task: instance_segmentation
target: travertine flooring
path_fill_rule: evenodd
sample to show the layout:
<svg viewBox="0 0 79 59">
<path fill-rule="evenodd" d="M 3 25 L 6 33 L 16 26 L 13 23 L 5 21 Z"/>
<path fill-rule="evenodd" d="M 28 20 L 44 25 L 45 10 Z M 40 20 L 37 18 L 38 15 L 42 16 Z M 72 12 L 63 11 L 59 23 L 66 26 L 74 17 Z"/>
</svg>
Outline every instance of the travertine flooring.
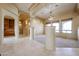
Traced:
<svg viewBox="0 0 79 59">
<path fill-rule="evenodd" d="M 56 46 L 56 47 L 60 47 L 59 48 L 61 47 L 66 48 L 79 48 L 79 41 L 78 40 L 66 39 L 57 37 L 55 40 Z M 45 44 L 46 37 L 44 36 L 46 35 L 36 35 L 35 38 L 35 40 L 43 44 Z"/>
<path fill-rule="evenodd" d="M 45 45 L 38 42 L 38 41 L 35 40 L 31 41 L 27 39 L 29 38 L 20 38 L 17 43 L 8 43 L 10 44 L 6 43 L 6 40 L 3 44 L 2 49 L 2 53 L 0 53 L 4 56 L 58 56 L 56 55 L 61 56 L 68 56 L 79 55 L 79 48 L 71 48 L 67 47 L 69 48 L 66 47 L 62 48 L 56 47 L 56 50 L 52 51 L 49 51 L 45 49 Z M 10 40 L 9 42 L 11 42 Z M 11 37 L 11 39 L 12 39 L 12 38 Z"/>
</svg>

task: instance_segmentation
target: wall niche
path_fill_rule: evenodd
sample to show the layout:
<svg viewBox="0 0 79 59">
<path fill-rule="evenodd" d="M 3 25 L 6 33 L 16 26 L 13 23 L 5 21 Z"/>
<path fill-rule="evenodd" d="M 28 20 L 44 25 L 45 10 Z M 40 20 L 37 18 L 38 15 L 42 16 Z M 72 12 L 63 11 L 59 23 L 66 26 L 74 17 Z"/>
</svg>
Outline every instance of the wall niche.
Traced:
<svg viewBox="0 0 79 59">
<path fill-rule="evenodd" d="M 13 18 L 9 16 L 5 16 L 4 19 L 4 36 L 15 36 L 14 27 L 14 19 Z"/>
</svg>

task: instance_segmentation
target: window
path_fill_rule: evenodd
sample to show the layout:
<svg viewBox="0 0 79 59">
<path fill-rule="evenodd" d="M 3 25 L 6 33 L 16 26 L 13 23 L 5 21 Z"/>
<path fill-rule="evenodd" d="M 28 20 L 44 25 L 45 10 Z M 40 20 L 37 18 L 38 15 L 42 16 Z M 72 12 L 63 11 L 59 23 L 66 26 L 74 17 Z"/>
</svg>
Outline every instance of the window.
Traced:
<svg viewBox="0 0 79 59">
<path fill-rule="evenodd" d="M 46 26 L 51 26 L 51 24 L 46 24 Z"/>
<path fill-rule="evenodd" d="M 59 23 L 57 21 L 56 23 L 52 23 L 52 26 L 55 26 L 55 31 L 58 32 L 59 32 Z M 47 24 L 46 26 L 51 26 L 51 24 Z"/>
<path fill-rule="evenodd" d="M 72 20 L 68 20 L 66 21 L 62 21 L 62 32 L 65 33 L 72 33 Z"/>
<path fill-rule="evenodd" d="M 54 23 L 51 25 L 55 26 L 56 32 L 59 32 L 59 23 L 57 22 L 58 23 Z"/>
</svg>

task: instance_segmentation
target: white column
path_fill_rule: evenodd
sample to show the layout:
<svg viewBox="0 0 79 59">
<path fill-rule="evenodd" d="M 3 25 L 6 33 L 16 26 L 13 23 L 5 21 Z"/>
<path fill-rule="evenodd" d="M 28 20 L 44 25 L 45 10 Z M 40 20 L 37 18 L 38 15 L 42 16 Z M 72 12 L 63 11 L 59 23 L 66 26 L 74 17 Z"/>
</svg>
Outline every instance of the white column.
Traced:
<svg viewBox="0 0 79 59">
<path fill-rule="evenodd" d="M 2 45 L 3 35 L 3 30 L 4 32 L 3 28 L 3 23 L 4 25 L 3 21 L 4 22 L 2 15 L 2 10 L 0 8 L 0 54 L 2 54 Z"/>
<path fill-rule="evenodd" d="M 31 14 L 30 21 L 30 40 L 34 40 L 34 29 L 32 21 L 34 17 L 33 18 Z"/>
<path fill-rule="evenodd" d="M 46 40 L 45 44 L 45 48 L 49 50 L 55 50 L 55 27 L 51 26 L 46 26 L 45 28 Z"/>
<path fill-rule="evenodd" d="M 34 27 L 30 27 L 30 40 L 34 40 Z"/>
<path fill-rule="evenodd" d="M 15 26 L 14 24 L 15 30 L 15 42 L 18 42 L 19 38 L 19 20 L 17 15 L 15 19 L 14 18 L 15 24 L 14 22 Z"/>
</svg>

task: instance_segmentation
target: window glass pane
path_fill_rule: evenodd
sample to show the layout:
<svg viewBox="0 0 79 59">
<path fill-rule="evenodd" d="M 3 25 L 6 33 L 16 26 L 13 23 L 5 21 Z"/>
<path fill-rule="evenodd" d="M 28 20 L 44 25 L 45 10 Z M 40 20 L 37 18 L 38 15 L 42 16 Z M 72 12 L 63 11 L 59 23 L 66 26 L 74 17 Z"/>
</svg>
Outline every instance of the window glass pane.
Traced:
<svg viewBox="0 0 79 59">
<path fill-rule="evenodd" d="M 58 31 L 56 30 L 56 32 L 60 32 Z"/>
<path fill-rule="evenodd" d="M 62 24 L 62 32 L 65 33 L 71 33 L 72 29 L 72 20 L 67 20 L 69 21 L 63 21 Z"/>
<path fill-rule="evenodd" d="M 55 26 L 55 31 L 58 32 L 59 32 L 59 23 L 52 23 L 52 26 Z M 46 26 L 51 26 L 51 24 L 47 24 Z"/>
<path fill-rule="evenodd" d="M 46 24 L 46 26 L 51 26 L 51 24 Z"/>
<path fill-rule="evenodd" d="M 66 33 L 72 33 L 72 31 L 66 31 L 64 30 L 61 32 Z"/>
<path fill-rule="evenodd" d="M 59 32 L 59 23 L 54 23 L 51 25 L 55 26 L 56 32 Z"/>
<path fill-rule="evenodd" d="M 67 33 L 72 33 L 72 31 L 67 31 Z"/>
<path fill-rule="evenodd" d="M 72 21 L 66 21 L 62 22 L 63 26 L 62 24 L 62 29 L 65 30 L 73 30 L 71 29 L 72 25 Z"/>
<path fill-rule="evenodd" d="M 65 33 L 67 32 L 63 30 L 62 32 Z"/>
</svg>

